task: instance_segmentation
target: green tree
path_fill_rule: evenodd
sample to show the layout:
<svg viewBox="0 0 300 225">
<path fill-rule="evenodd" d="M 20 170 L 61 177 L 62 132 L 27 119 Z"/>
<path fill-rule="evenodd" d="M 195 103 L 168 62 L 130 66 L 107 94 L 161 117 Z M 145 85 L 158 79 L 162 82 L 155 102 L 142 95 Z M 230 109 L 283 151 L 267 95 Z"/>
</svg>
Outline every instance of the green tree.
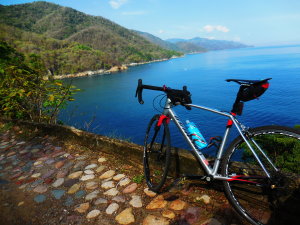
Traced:
<svg viewBox="0 0 300 225">
<path fill-rule="evenodd" d="M 39 56 L 32 53 L 26 61 L 23 54 L 17 52 L 14 48 L 10 47 L 6 42 L 0 42 L 0 115 L 8 118 L 29 120 L 39 122 L 56 123 L 59 110 L 65 106 L 68 101 L 73 101 L 73 94 L 79 90 L 72 86 L 66 86 L 61 81 L 53 80 L 44 80 L 43 75 L 45 71 L 45 67 L 41 61 Z"/>
</svg>

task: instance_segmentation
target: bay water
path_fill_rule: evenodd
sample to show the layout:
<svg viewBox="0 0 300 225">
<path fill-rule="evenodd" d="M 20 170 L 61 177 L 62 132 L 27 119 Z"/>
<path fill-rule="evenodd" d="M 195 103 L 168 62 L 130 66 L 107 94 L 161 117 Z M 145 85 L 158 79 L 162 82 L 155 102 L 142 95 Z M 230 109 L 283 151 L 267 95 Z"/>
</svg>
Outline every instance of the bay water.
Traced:
<svg viewBox="0 0 300 225">
<path fill-rule="evenodd" d="M 154 114 L 161 112 L 164 100 L 161 92 L 144 90 L 143 94 L 144 104 L 140 105 L 134 96 L 138 79 L 143 79 L 143 84 L 159 86 L 165 85 L 175 89 L 182 89 L 183 85 L 187 86 L 192 95 L 193 104 L 203 105 L 225 111 L 230 111 L 239 87 L 236 83 L 224 81 L 228 78 L 258 80 L 268 78 L 272 78 L 269 89 L 257 100 L 253 100 L 245 103 L 243 114 L 237 118 L 244 124 L 251 127 L 275 124 L 293 127 L 300 123 L 300 45 L 288 46 L 260 47 L 230 50 L 214 51 L 200 54 L 188 55 L 184 57 L 132 67 L 124 72 L 88 77 L 65 79 L 66 84 L 70 82 L 78 88 L 83 89 L 75 97 L 75 101 L 71 103 L 60 113 L 60 118 L 64 123 L 99 134 L 127 140 L 139 144 L 143 144 L 144 137 L 148 122 Z M 205 111 L 194 109 L 189 111 L 180 105 L 173 108 L 182 121 L 189 120 L 194 122 L 207 140 L 214 136 L 223 136 L 225 129 L 227 118 Z M 173 146 L 184 148 L 188 148 L 185 142 L 175 127 L 171 124 L 171 141 Z M 233 130 L 231 140 L 237 134 Z"/>
</svg>

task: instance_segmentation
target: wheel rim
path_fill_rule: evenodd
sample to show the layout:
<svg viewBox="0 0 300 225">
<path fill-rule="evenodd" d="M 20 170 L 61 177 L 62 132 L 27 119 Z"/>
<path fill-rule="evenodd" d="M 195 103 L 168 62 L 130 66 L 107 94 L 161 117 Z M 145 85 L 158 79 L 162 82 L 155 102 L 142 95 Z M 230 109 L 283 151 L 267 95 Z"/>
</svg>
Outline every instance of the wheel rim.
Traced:
<svg viewBox="0 0 300 225">
<path fill-rule="evenodd" d="M 299 135 L 291 133 L 279 131 L 257 132 L 252 138 L 264 149 L 275 163 L 278 168 L 283 170 L 277 173 L 271 165 L 267 164 L 267 160 L 263 160 L 264 165 L 268 165 L 267 168 L 271 175 L 269 180 L 254 158 L 249 152 L 250 151 L 244 142 L 242 141 L 235 146 L 235 149 L 229 157 L 226 169 L 226 174 L 233 176 L 236 180 L 228 182 L 226 184 L 230 193 L 228 193 L 236 205 L 235 206 L 248 220 L 254 224 L 262 224 L 273 223 L 275 224 L 285 218 L 290 221 L 294 220 L 294 212 L 290 211 L 290 207 L 299 209 L 299 163 L 299 159 L 292 159 L 292 155 L 300 151 Z M 293 154 L 286 154 L 289 149 Z M 237 179 L 246 180 L 241 182 Z"/>
</svg>

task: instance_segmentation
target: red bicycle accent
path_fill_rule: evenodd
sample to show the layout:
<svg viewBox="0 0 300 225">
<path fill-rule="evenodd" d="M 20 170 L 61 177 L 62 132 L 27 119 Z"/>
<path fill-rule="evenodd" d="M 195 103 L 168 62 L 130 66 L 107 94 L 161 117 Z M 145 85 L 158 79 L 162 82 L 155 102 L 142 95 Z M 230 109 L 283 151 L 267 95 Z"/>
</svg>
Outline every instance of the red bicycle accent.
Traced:
<svg viewBox="0 0 300 225">
<path fill-rule="evenodd" d="M 242 177 L 250 179 L 251 178 L 264 178 L 262 177 L 256 177 L 250 176 L 252 177 L 248 176 L 242 175 L 237 175 L 235 176 L 234 176 L 227 180 L 228 181 L 241 181 L 249 183 L 258 184 L 260 183 L 252 181 L 251 181 L 243 179 L 238 179 L 240 178 L 244 178 Z"/>
<path fill-rule="evenodd" d="M 160 115 L 160 117 L 157 124 L 158 127 L 161 126 L 161 125 L 166 118 L 166 121 L 169 125 L 170 119 L 168 116 L 164 115 Z"/>
</svg>

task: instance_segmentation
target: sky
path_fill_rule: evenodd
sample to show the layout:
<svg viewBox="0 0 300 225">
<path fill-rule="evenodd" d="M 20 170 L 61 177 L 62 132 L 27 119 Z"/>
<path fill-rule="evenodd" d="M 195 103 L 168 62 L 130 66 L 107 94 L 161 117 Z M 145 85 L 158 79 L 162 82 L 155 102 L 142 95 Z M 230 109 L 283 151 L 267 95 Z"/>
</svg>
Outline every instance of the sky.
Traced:
<svg viewBox="0 0 300 225">
<path fill-rule="evenodd" d="M 70 7 L 90 15 L 101 16 L 129 29 L 133 29 L 150 33 L 163 39 L 176 38 L 181 38 L 188 39 L 196 37 L 200 37 L 212 39 L 236 41 L 251 45 L 259 46 L 289 44 L 300 44 L 300 0 L 47 0 L 51 2 L 64 6 Z M 34 2 L 29 0 L 0 0 L 0 4 L 6 5 Z"/>
</svg>

